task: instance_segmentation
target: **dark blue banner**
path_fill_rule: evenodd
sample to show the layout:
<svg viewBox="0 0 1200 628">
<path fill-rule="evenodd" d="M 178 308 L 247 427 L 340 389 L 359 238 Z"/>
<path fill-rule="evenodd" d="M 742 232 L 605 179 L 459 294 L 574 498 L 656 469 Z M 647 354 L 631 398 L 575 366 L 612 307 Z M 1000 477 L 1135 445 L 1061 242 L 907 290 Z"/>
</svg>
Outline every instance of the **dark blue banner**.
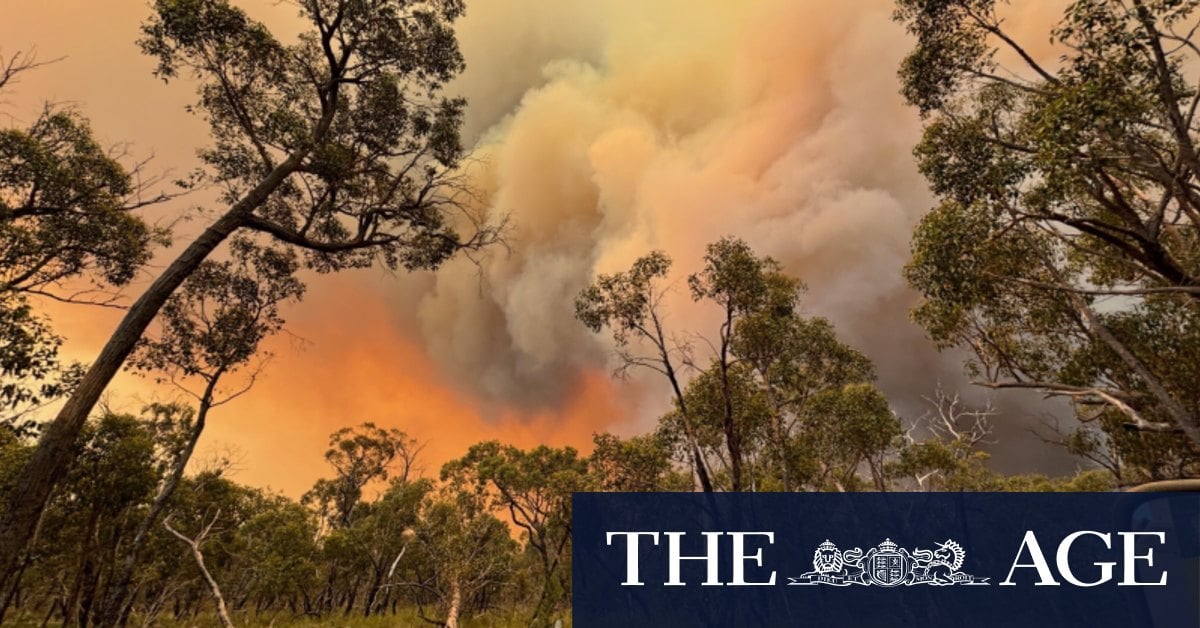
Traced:
<svg viewBox="0 0 1200 628">
<path fill-rule="evenodd" d="M 640 494 L 576 493 L 573 517 L 573 609 L 576 628 L 655 626 L 803 626 L 955 626 L 1052 626 L 1197 628 L 1200 624 L 1200 493 L 881 493 L 825 494 L 801 493 Z"/>
</svg>

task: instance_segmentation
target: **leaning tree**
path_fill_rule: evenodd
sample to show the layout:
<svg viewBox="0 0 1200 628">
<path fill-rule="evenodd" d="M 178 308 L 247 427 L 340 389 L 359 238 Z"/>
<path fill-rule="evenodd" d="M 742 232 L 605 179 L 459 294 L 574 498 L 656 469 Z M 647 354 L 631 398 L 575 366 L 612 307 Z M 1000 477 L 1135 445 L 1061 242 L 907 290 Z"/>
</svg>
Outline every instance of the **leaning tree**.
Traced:
<svg viewBox="0 0 1200 628">
<path fill-rule="evenodd" d="M 288 43 L 226 0 L 157 0 L 138 44 L 157 61 L 156 75 L 168 81 L 189 74 L 199 87 L 195 110 L 209 123 L 212 145 L 201 152 L 210 181 L 221 188 L 224 209 L 161 273 L 132 306 L 44 434 L 9 495 L 0 524 L 0 577 L 7 577 L 31 535 L 52 488 L 71 465 L 73 445 L 92 408 L 164 304 L 213 251 L 235 232 L 260 233 L 302 251 L 306 266 L 321 273 L 380 264 L 409 270 L 434 268 L 460 250 L 481 247 L 494 240 L 496 233 L 468 215 L 456 167 L 463 155 L 459 132 L 465 101 L 442 96 L 442 86 L 465 67 L 451 25 L 465 10 L 460 0 L 297 0 L 306 29 Z"/>
</svg>

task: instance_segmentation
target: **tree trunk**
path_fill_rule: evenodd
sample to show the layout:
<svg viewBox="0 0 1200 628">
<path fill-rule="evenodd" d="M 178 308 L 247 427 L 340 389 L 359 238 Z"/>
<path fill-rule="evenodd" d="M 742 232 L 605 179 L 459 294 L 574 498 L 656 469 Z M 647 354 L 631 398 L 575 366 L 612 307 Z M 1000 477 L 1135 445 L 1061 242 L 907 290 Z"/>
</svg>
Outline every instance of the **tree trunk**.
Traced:
<svg viewBox="0 0 1200 628">
<path fill-rule="evenodd" d="M 445 623 L 445 628 L 458 628 L 459 625 L 458 620 L 461 610 L 462 602 L 462 588 L 459 578 L 454 578 L 451 584 L 451 596 L 446 618 Z"/>
<path fill-rule="evenodd" d="M 357 599 L 357 595 L 360 585 L 360 580 L 356 577 L 348 591 L 343 614 L 347 616 L 353 612 L 354 605 Z"/>
<path fill-rule="evenodd" d="M 683 393 L 668 350 L 662 326 L 653 310 L 650 311 L 654 324 L 656 336 L 654 340 L 660 354 L 660 359 L 678 404 L 685 433 L 691 451 L 695 471 L 703 492 L 713 492 L 713 487 L 702 452 L 695 436 Z"/>
<path fill-rule="evenodd" d="M 29 462 L 25 465 L 10 492 L 7 507 L 0 517 L 0 590 L 15 571 L 19 556 L 33 534 L 52 490 L 65 474 L 74 458 L 75 443 L 89 415 L 103 392 L 121 367 L 143 333 L 172 294 L 227 237 L 246 223 L 255 209 L 262 205 L 283 181 L 293 173 L 307 155 L 307 151 L 299 151 L 275 168 L 257 185 L 200 235 L 172 262 L 131 307 L 54 420 L 49 424 Z"/>
<path fill-rule="evenodd" d="M 722 329 L 720 359 L 719 363 L 724 405 L 723 427 L 730 456 L 731 488 L 732 492 L 742 492 L 742 455 L 738 428 L 735 424 L 732 396 L 730 388 L 729 369 L 729 349 L 730 337 L 733 333 L 734 317 L 732 305 L 726 304 L 726 321 Z"/>
<path fill-rule="evenodd" d="M 369 617 L 372 613 L 378 599 L 378 595 L 382 586 L 383 574 L 382 569 L 376 568 L 375 572 L 372 577 L 373 578 L 367 592 L 363 611 L 364 617 Z"/>
<path fill-rule="evenodd" d="M 79 555 L 79 562 L 71 585 L 67 593 L 64 603 L 66 610 L 63 620 L 63 627 L 69 626 L 72 620 L 77 616 L 81 624 L 85 621 L 83 616 L 76 613 L 79 606 L 79 599 L 90 572 L 93 568 L 93 557 L 97 553 L 93 545 L 99 524 L 99 507 L 94 505 L 85 525 L 78 549 Z"/>
<path fill-rule="evenodd" d="M 223 628 L 236 628 L 230 618 L 225 601 L 219 586 L 206 566 L 201 548 L 201 544 L 220 514 L 219 510 L 212 522 L 203 530 L 197 538 L 193 539 L 187 537 L 170 526 L 169 521 L 164 520 L 163 525 L 165 529 L 189 547 L 193 558 L 205 581 L 216 606 L 218 617 Z"/>
<path fill-rule="evenodd" d="M 787 450 L 787 440 L 783 423 L 783 411 L 775 405 L 769 383 L 767 386 L 769 402 L 774 409 L 771 422 L 772 436 L 775 442 L 773 447 L 780 474 L 782 488 L 784 492 L 791 492 L 793 489 L 791 480 L 790 463 Z"/>
<path fill-rule="evenodd" d="M 679 409 L 686 437 L 693 459 L 693 466 L 703 492 L 713 492 L 713 488 L 704 458 L 695 437 L 685 399 L 672 364 L 666 351 L 662 349 L 662 360 L 666 371 L 667 377 L 671 384 Z"/>
<path fill-rule="evenodd" d="M 22 561 L 9 586 L 9 588 L 0 603 L 0 624 L 3 624 L 5 617 L 17 598 L 19 592 L 20 582 L 25 570 L 29 563 L 27 559 Z"/>
<path fill-rule="evenodd" d="M 338 573 L 338 561 L 335 557 L 329 567 L 329 575 L 327 579 L 325 588 L 321 595 L 318 597 L 317 612 L 323 614 L 332 613 L 335 605 L 336 597 L 336 584 Z"/>
<path fill-rule="evenodd" d="M 230 212 L 209 228 L 182 253 L 133 305 L 58 415 L 49 425 L 30 461 L 26 464 L 10 494 L 8 508 L 0 523 L 0 577 L 7 578 L 14 568 L 17 556 L 25 546 L 42 512 L 52 489 L 66 472 L 74 455 L 76 441 L 92 409 L 109 383 L 119 370 L 145 330 L 171 295 L 211 252 L 239 226 L 241 217 Z"/>
<path fill-rule="evenodd" d="M 150 529 L 157 522 L 182 479 L 183 474 L 206 424 L 206 417 L 211 407 L 216 385 L 220 377 L 219 373 L 208 382 L 202 396 L 196 419 L 183 450 L 179 452 L 166 482 L 155 498 L 150 509 L 142 520 L 124 559 L 119 567 L 109 591 L 97 614 L 96 625 L 101 628 L 110 628 L 120 621 L 121 610 L 126 604 L 133 575 L 139 554 L 147 539 Z"/>
<path fill-rule="evenodd" d="M 222 626 L 225 628 L 234 628 L 234 625 L 229 616 L 224 598 L 221 593 L 219 586 L 205 566 L 203 556 L 198 546 L 193 546 L 192 551 L 193 557 L 201 571 L 216 605 L 218 616 Z"/>
<path fill-rule="evenodd" d="M 1145 383 L 1151 394 L 1163 407 L 1179 429 L 1194 447 L 1200 448 L 1200 428 L 1195 419 L 1170 393 L 1161 382 L 1138 357 L 1116 338 L 1082 296 L 1069 290 L 1064 290 L 1065 296 L 1086 324 L 1087 330 L 1096 336 L 1105 344 Z M 1043 263 L 1059 284 L 1068 285 L 1057 268 L 1043 253 Z"/>
</svg>

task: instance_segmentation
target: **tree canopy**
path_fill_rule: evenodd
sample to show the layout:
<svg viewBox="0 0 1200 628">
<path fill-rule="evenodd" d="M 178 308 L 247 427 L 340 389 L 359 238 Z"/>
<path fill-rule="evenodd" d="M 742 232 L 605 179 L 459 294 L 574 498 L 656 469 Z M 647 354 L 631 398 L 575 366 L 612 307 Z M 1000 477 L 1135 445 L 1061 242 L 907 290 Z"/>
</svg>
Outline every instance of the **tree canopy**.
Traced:
<svg viewBox="0 0 1200 628">
<path fill-rule="evenodd" d="M 916 151 L 919 167 L 940 200 L 915 231 L 908 280 L 926 298 L 913 314 L 941 347 L 968 346 L 974 355 L 967 369 L 984 385 L 1000 388 L 1027 388 L 1070 399 L 1081 421 L 1103 426 L 1101 433 L 1132 460 L 1144 443 L 1179 463 L 1162 467 L 1139 465 L 1141 478 L 1194 473 L 1200 439 L 1200 392 L 1195 365 L 1200 363 L 1200 209 L 1196 108 L 1200 94 L 1187 72 L 1198 51 L 1185 24 L 1195 17 L 1195 3 L 1094 0 L 1073 2 L 1050 32 L 1057 60 L 1042 63 L 1007 31 L 996 2 L 902 0 L 896 14 L 917 40 L 901 71 L 905 96 L 925 116 L 925 134 Z"/>
<path fill-rule="evenodd" d="M 666 329 L 662 282 L 669 274 L 670 260 L 663 252 L 653 252 L 635 261 L 627 272 L 601 276 L 575 300 L 578 319 L 594 331 L 612 330 L 620 372 L 633 367 L 647 368 L 664 375 L 672 386 L 674 409 L 661 419 L 656 437 L 689 464 L 705 490 L 786 490 L 858 487 L 858 473 L 869 467 L 874 487 L 886 486 L 882 457 L 900 434 L 900 423 L 874 384 L 874 367 L 862 353 L 840 341 L 830 321 L 800 314 L 804 283 L 786 273 L 774 259 L 759 256 L 741 239 L 724 238 L 708 246 L 702 270 L 687 279 L 692 299 L 709 304 L 721 315 L 716 334 Z M 605 441 L 604 454 L 620 462 L 621 449 Z M 617 468 L 614 481 L 627 471 Z"/>
</svg>

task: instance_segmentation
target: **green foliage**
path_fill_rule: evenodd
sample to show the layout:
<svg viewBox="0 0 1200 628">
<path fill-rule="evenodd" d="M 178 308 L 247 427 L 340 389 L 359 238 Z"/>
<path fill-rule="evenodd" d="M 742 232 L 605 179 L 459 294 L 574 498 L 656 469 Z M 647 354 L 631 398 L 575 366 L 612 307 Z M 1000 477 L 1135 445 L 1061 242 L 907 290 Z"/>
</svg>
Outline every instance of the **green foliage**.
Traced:
<svg viewBox="0 0 1200 628">
<path fill-rule="evenodd" d="M 734 427 L 741 442 L 753 441 L 765 437 L 772 411 L 750 368 L 743 364 L 735 364 L 728 371 L 723 381 L 721 370 L 714 365 L 696 375 L 687 386 L 684 397 L 695 418 L 698 439 L 705 448 L 718 449 L 724 446 L 724 424 L 725 404 L 727 396 L 733 408 Z"/>
<path fill-rule="evenodd" d="M 127 285 L 149 260 L 155 248 L 168 242 L 168 231 L 148 225 L 134 210 L 164 197 L 142 198 L 135 176 L 97 142 L 86 119 L 75 110 L 47 106 L 28 128 L 0 128 L 0 420 L 14 426 L 22 416 L 67 393 L 80 374 L 80 366 L 61 363 L 57 354 L 62 339 L 54 333 L 47 318 L 34 311 L 30 295 L 46 295 L 66 301 L 87 301 L 111 288 Z"/>
<path fill-rule="evenodd" d="M 788 451 L 789 456 L 796 459 L 795 467 L 810 470 L 802 476 L 808 484 L 823 488 L 831 486 L 840 490 L 849 490 L 862 482 L 858 472 L 862 466 L 870 471 L 870 488 L 885 489 L 883 462 L 894 442 L 901 435 L 900 422 L 892 412 L 885 397 L 872 384 L 861 382 L 823 390 L 807 401 L 799 417 L 798 437 L 793 438 Z"/>
<path fill-rule="evenodd" d="M 646 367 L 664 374 L 675 392 L 675 408 L 661 419 L 653 440 L 626 444 L 599 436 L 592 464 L 605 486 L 641 490 L 660 482 L 651 447 L 666 446 L 676 460 L 690 465 L 705 487 L 733 490 L 786 490 L 886 486 L 882 461 L 901 429 L 882 395 L 871 385 L 875 368 L 861 352 L 840 342 L 830 321 L 799 314 L 803 282 L 784 273 L 775 259 L 757 256 L 743 240 L 725 237 L 707 247 L 703 268 L 688 279 L 692 299 L 717 306 L 723 318 L 713 339 L 690 331 L 712 350 L 704 367 L 698 369 L 693 346 L 677 344 L 663 326 L 662 290 L 655 285 L 667 276 L 671 261 L 658 251 L 637 260 L 629 271 L 601 276 L 576 299 L 576 316 L 593 331 L 611 329 L 623 368 Z M 696 369 L 691 381 L 681 382 L 678 365 Z M 872 479 L 865 484 L 856 477 L 861 470 L 869 471 Z M 639 352 L 638 344 L 650 345 L 649 352 Z"/>
<path fill-rule="evenodd" d="M 636 260 L 628 272 L 601 276 L 594 284 L 580 293 L 575 302 L 576 317 L 595 333 L 606 327 L 610 327 L 618 344 L 624 346 L 637 337 L 656 337 L 658 332 L 648 329 L 647 324 L 653 317 L 657 299 L 653 286 L 654 281 L 664 278 L 670 270 L 671 259 L 659 250 Z"/>
<path fill-rule="evenodd" d="M 612 334 L 620 362 L 617 373 L 623 373 L 632 368 L 645 368 L 662 374 L 670 384 L 679 409 L 680 448 L 690 460 L 691 468 L 703 490 L 710 491 L 714 489 L 706 460 L 684 401 L 680 362 L 688 360 L 688 347 L 680 345 L 675 338 L 668 339 L 661 312 L 664 290 L 657 285 L 668 275 L 672 260 L 660 251 L 653 251 L 636 260 L 629 271 L 599 276 L 594 283 L 579 293 L 575 300 L 575 316 L 587 327 L 597 333 L 607 328 Z"/>
<path fill-rule="evenodd" d="M 493 232 L 460 239 L 453 214 L 460 186 L 452 172 L 464 153 L 458 133 L 466 101 L 439 96 L 444 85 L 464 68 L 451 25 L 465 9 L 459 0 L 404 1 L 392 0 L 306 0 L 296 3 L 303 23 L 308 26 L 293 44 L 282 43 L 268 28 L 225 0 L 157 0 L 153 17 L 143 26 L 142 50 L 157 61 L 156 75 L 168 81 L 186 73 L 198 81 L 198 101 L 194 108 L 209 123 L 213 145 L 201 153 L 213 180 L 223 186 L 231 205 L 252 197 L 255 213 L 242 224 L 305 250 L 306 265 L 322 272 L 382 263 L 392 268 L 434 268 L 462 247 L 481 245 Z M 289 177 L 272 186 L 270 198 L 257 198 L 251 193 L 274 173 Z"/>
<path fill-rule="evenodd" d="M 631 492 L 687 491 L 692 489 L 692 480 L 673 467 L 669 440 L 658 434 L 648 434 L 623 439 L 611 434 L 606 433 L 593 435 L 594 449 L 588 460 L 589 470 L 598 491 Z"/>
<path fill-rule="evenodd" d="M 419 448 L 416 442 L 400 430 L 380 428 L 370 421 L 353 428 L 343 428 L 331 434 L 325 459 L 335 472 L 335 478 L 320 480 L 303 498 L 304 503 L 315 506 L 330 527 L 339 528 L 348 526 L 362 497 L 363 489 L 372 482 L 387 480 L 392 475 L 394 463 L 401 463 L 400 481 L 407 480 Z"/>
<path fill-rule="evenodd" d="M 294 501 L 276 498 L 265 502 L 262 509 L 247 519 L 238 532 L 243 549 L 241 558 L 246 564 L 254 565 L 254 576 L 248 586 L 248 593 L 264 598 L 292 598 L 301 596 L 316 585 L 318 576 L 317 526 L 313 513 Z"/>
<path fill-rule="evenodd" d="M 434 592 L 439 615 L 448 624 L 457 625 L 460 615 L 474 614 L 486 608 L 487 595 L 495 596 L 511 577 L 517 546 L 505 523 L 490 513 L 475 493 L 464 491 L 457 487 L 451 487 L 425 501 L 420 519 L 415 525 L 412 538 L 418 557 L 417 576 L 423 586 Z"/>
<path fill-rule="evenodd" d="M 994 476 L 991 481 L 969 489 L 971 490 L 1022 492 L 1053 492 L 1106 491 L 1115 489 L 1113 478 L 1102 470 L 1082 471 L 1076 475 L 1063 478 L 1049 478 L 1037 475 Z"/>
<path fill-rule="evenodd" d="M 301 502 L 236 483 L 218 466 L 190 472 L 169 500 L 167 522 L 187 537 L 200 537 L 205 565 L 222 591 L 237 625 L 314 625 L 318 622 L 365 626 L 432 621 L 463 626 L 552 625 L 560 618 L 569 626 L 571 494 L 589 490 L 690 490 L 691 481 L 671 461 L 671 443 L 663 434 L 622 438 L 597 434 L 594 454 L 584 457 L 571 448 L 520 448 L 492 441 L 477 444 L 443 468 L 440 482 L 417 476 L 411 453 L 420 448 L 401 433 L 367 425 L 335 431 L 327 458 L 342 479 L 389 476 L 381 491 L 370 497 L 360 487 L 347 524 L 331 520 L 323 502 Z M 157 405 L 138 416 L 108 414 L 88 424 L 80 455 L 85 462 L 62 484 L 45 516 L 29 565 L 21 572 L 22 593 L 4 613 L 17 624 L 51 618 L 94 622 L 113 582 L 113 565 L 133 542 L 135 530 L 171 469 L 180 443 L 186 441 L 196 412 L 183 406 Z M 856 382 L 814 391 L 796 417 L 798 427 L 789 443 L 797 485 L 810 490 L 871 490 L 882 472 L 892 488 L 912 488 L 907 478 L 926 475 L 917 488 L 943 490 L 1112 490 L 1112 475 L 1106 471 L 1083 472 L 1072 478 L 998 475 L 987 470 L 972 411 L 947 410 L 950 427 L 924 440 L 897 445 L 896 423 L 883 397 L 867 382 Z M 127 619 L 158 625 L 215 625 L 209 591 L 188 549 L 160 526 L 153 527 L 137 561 Z M 750 435 L 747 474 L 752 489 L 776 490 L 780 481 L 768 447 Z M 10 432 L 0 430 L 0 489 L 31 448 Z M 734 365 L 736 406 L 762 407 L 741 395 L 763 395 L 747 364 Z M 710 396 L 720 406 L 717 379 L 709 372 L 688 396 Z M 707 427 L 715 450 L 722 442 L 718 420 Z M 723 469 L 714 477 L 721 486 L 730 485 Z M 759 419 L 745 421 L 762 429 Z"/>
<path fill-rule="evenodd" d="M 1191 367 L 1200 349 L 1200 204 L 1194 192 L 1200 166 L 1195 145 L 1200 132 L 1194 117 L 1197 89 L 1185 70 L 1197 57 L 1191 36 L 1172 32 L 1173 25 L 1195 18 L 1195 2 L 1125 3 L 1112 0 L 1082 0 L 1070 4 L 1050 34 L 1063 56 L 1054 68 L 1041 66 L 1005 29 L 990 0 L 901 0 L 896 14 L 918 41 L 901 70 L 906 98 L 926 117 L 925 135 L 915 151 L 919 167 L 941 200 L 915 230 L 907 279 L 925 298 L 912 314 L 940 347 L 970 347 L 969 373 L 988 386 L 1032 388 L 1071 399 L 1081 421 L 1104 426 L 1105 439 L 1133 476 L 1194 475 L 1200 463 L 1200 398 Z M 1001 68 L 998 56 L 1017 59 L 1014 72 Z M 1127 438 L 1130 428 L 1145 437 Z"/>
<path fill-rule="evenodd" d="M 73 469 L 60 487 L 43 519 L 34 549 L 47 557 L 30 566 L 29 578 L 34 581 L 57 582 L 62 586 L 60 600 L 70 617 L 83 617 L 88 615 L 103 581 L 103 575 L 135 528 L 137 520 L 131 516 L 152 497 L 159 475 L 154 458 L 157 442 L 151 425 L 141 418 L 129 415 L 106 413 L 86 427 L 79 448 L 80 465 Z"/>
<path fill-rule="evenodd" d="M 58 358 L 58 351 L 63 339 L 53 332 L 46 318 L 35 313 L 25 296 L 13 293 L 0 293 L 0 425 L 27 436 L 35 427 L 31 421 L 22 422 L 24 416 L 67 392 L 79 375 L 79 365 L 63 365 Z"/>
<path fill-rule="evenodd" d="M 1181 437 L 1200 417 L 1200 263 L 1194 111 L 1198 89 L 1187 81 L 1194 46 L 1170 44 L 1169 28 L 1191 18 L 1197 3 L 1082 0 L 1071 5 L 1053 35 L 1066 51 L 1060 68 L 1048 72 L 1006 35 L 991 0 L 899 0 L 897 14 L 918 41 L 901 70 L 905 95 L 927 123 L 917 162 L 940 201 L 915 231 L 907 279 L 925 298 L 913 314 L 942 348 L 968 345 L 975 354 L 968 370 L 988 385 L 1036 388 L 1073 399 L 1081 426 L 1060 436 L 1067 449 L 1104 467 L 1063 478 L 993 473 L 983 450 L 987 414 L 941 404 L 924 437 L 892 412 L 865 355 L 840 340 L 831 321 L 801 314 L 803 283 L 735 237 L 712 242 L 687 285 L 691 297 L 720 315 L 711 333 L 668 329 L 664 298 L 672 260 L 655 250 L 621 273 L 599 276 L 575 301 L 576 315 L 589 330 L 610 332 L 623 368 L 648 368 L 666 376 L 674 404 L 653 433 L 625 438 L 598 433 L 590 457 L 571 449 L 482 442 L 443 467 L 439 481 L 421 477 L 414 462 L 421 447 L 404 432 L 367 423 L 332 433 L 325 458 L 333 471 L 299 501 L 240 485 L 219 465 L 193 470 L 175 486 L 214 398 L 203 394 L 199 410 L 176 404 L 152 404 L 139 417 L 106 412 L 84 426 L 76 464 L 56 489 L 11 587 L 0 592 L 0 619 L 103 624 L 98 606 L 118 584 L 121 560 L 128 555 L 134 572 L 120 622 L 204 625 L 211 592 L 192 556 L 163 528 L 139 529 L 161 505 L 172 528 L 204 540 L 204 561 L 238 621 L 247 625 L 443 623 L 447 625 L 569 625 L 571 497 L 574 492 L 691 490 L 693 473 L 704 490 L 1112 490 L 1117 483 L 1195 474 L 1195 440 Z M 250 366 L 262 340 L 282 327 L 281 305 L 302 297 L 301 267 L 323 272 L 372 265 L 434 269 L 457 250 L 485 245 L 496 235 L 459 211 L 462 100 L 440 95 L 464 66 L 452 29 L 464 6 L 459 0 L 301 0 L 295 4 L 306 28 L 289 44 L 226 0 L 157 0 L 139 43 L 165 81 L 187 76 L 199 89 L 194 111 L 210 125 L 212 142 L 201 158 L 231 207 L 180 285 L 162 295 L 157 332 L 138 343 L 132 365 L 168 378 L 201 377 L 211 390 L 222 374 Z M 22 414 L 69 391 L 77 374 L 58 362 L 59 339 L 28 299 L 82 277 L 98 288 L 126 285 L 167 235 L 140 220 L 137 176 L 99 146 L 85 120 L 72 110 L 46 109 L 29 128 L 0 130 L 0 492 L 7 492 L 33 450 Z M 999 54 L 1015 55 L 1026 67 L 1014 76 L 1000 72 Z M 211 248 L 237 230 L 225 260 L 204 260 Z M 248 231 L 271 237 L 271 246 L 244 235 Z M 464 218 L 477 233 L 460 236 Z"/>
<path fill-rule="evenodd" d="M 26 463 L 33 449 L 29 444 L 25 442 L 20 433 L 6 426 L 0 426 L 0 497 L 7 492 L 22 466 Z"/>
<path fill-rule="evenodd" d="M 897 19 L 903 21 L 922 44 L 905 59 L 900 70 L 906 98 L 918 106 L 922 113 L 927 113 L 944 105 L 949 97 L 972 70 L 990 69 L 991 54 L 984 40 L 987 33 L 986 27 L 970 17 L 981 14 L 988 15 L 994 10 L 995 0 L 898 0 L 895 14 Z"/>
<path fill-rule="evenodd" d="M 896 459 L 886 465 L 887 473 L 897 478 L 911 477 L 920 478 L 919 486 L 938 491 L 958 491 L 981 490 L 996 477 L 987 467 L 989 455 L 972 447 L 969 443 L 959 439 L 946 440 L 930 439 L 914 443 L 901 449 Z"/>
<path fill-rule="evenodd" d="M 282 329 L 284 322 L 279 312 L 279 305 L 302 298 L 304 286 L 294 275 L 299 265 L 292 251 L 259 247 L 244 238 L 232 242 L 232 257 L 228 260 L 203 262 L 166 304 L 160 314 L 161 334 L 141 340 L 130 365 L 141 371 L 163 373 L 166 377 L 203 375 L 210 379 L 245 365 L 254 357 L 262 340 Z"/>
<path fill-rule="evenodd" d="M 0 293 L 52 290 L 66 280 L 85 275 L 97 285 L 124 286 L 149 259 L 155 245 L 166 243 L 166 232 L 150 226 L 132 210 L 149 202 L 137 198 L 138 188 L 131 173 L 98 144 L 87 121 L 73 110 L 46 108 L 28 129 L 0 129 Z"/>
<path fill-rule="evenodd" d="M 761 309 L 770 293 L 770 274 L 779 272 L 779 265 L 769 258 L 758 258 L 743 240 L 727 237 L 706 246 L 703 269 L 698 273 L 689 276 L 688 283 L 694 301 L 710 300 L 736 315 L 744 315 Z"/>
<path fill-rule="evenodd" d="M 570 597 L 571 496 L 573 492 L 588 490 L 593 486 L 586 461 L 575 449 L 540 446 L 528 451 L 494 441 L 473 445 L 463 458 L 446 464 L 442 469 L 441 478 L 457 491 L 478 496 L 487 507 L 502 510 L 522 532 L 527 552 L 535 556 L 539 583 L 530 625 L 551 625 Z"/>
</svg>

